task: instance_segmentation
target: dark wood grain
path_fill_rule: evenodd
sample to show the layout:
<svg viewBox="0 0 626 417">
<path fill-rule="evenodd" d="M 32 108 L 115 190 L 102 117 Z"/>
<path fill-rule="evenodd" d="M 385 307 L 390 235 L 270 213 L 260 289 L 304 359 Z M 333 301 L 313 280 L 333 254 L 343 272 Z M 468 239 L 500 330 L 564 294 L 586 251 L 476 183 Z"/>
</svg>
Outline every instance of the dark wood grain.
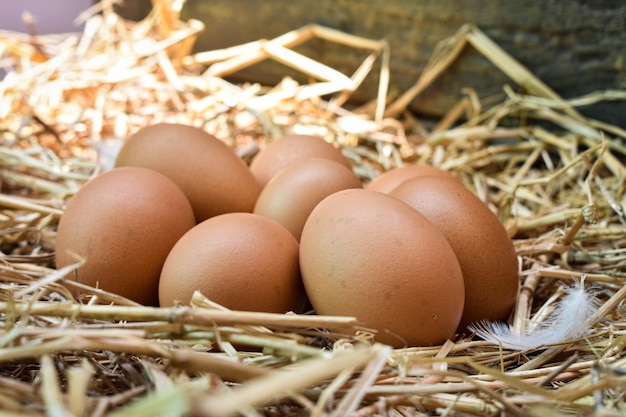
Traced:
<svg viewBox="0 0 626 417">
<path fill-rule="evenodd" d="M 414 83 L 439 41 L 452 35 L 465 23 L 474 23 L 502 47 L 562 96 L 570 98 L 602 90 L 626 88 L 626 3 L 622 0 L 513 0 L 507 1 L 485 0 L 381 0 L 359 1 L 337 0 L 302 0 L 295 2 L 280 0 L 187 0 L 182 13 L 182 19 L 194 18 L 203 21 L 207 27 L 196 44 L 196 50 L 210 50 L 265 38 L 271 38 L 310 23 L 316 23 L 364 37 L 376 39 L 386 38 L 391 44 L 391 86 L 402 93 Z M 502 95 L 502 85 L 512 82 L 470 46 L 441 78 L 411 104 L 411 109 L 422 114 L 440 116 L 457 101 L 463 88 L 474 88 L 482 98 Z M 365 52 L 351 50 L 320 40 L 314 40 L 296 49 L 349 75 L 365 57 Z M 299 76 L 278 63 L 263 62 L 233 75 L 234 80 L 257 81 L 273 85 L 286 75 Z M 585 115 L 626 127 L 626 101 L 601 103 L 581 109 Z M 375 97 L 378 78 L 372 75 L 353 97 L 357 102 Z"/>
</svg>

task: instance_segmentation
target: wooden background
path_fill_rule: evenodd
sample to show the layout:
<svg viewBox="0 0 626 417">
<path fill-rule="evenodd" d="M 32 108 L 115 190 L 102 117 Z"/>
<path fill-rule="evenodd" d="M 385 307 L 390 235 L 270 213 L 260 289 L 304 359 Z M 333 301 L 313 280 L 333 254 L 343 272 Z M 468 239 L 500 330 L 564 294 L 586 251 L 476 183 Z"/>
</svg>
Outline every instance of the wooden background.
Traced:
<svg viewBox="0 0 626 417">
<path fill-rule="evenodd" d="M 465 23 L 474 23 L 502 47 L 561 95 L 570 98 L 602 90 L 626 88 L 626 1 L 622 0 L 463 0 L 420 0 L 416 1 L 386 0 L 355 1 L 343 0 L 302 0 L 293 2 L 284 0 L 186 0 L 182 20 L 193 18 L 203 21 L 206 27 L 197 44 L 197 51 L 217 49 L 263 38 L 271 38 L 310 23 L 316 23 L 357 35 L 374 39 L 386 38 L 391 44 L 391 88 L 401 92 L 413 85 L 437 43 L 453 34 Z M 439 116 L 458 100 L 463 88 L 474 88 L 481 98 L 502 98 L 502 85 L 512 82 L 481 55 L 470 47 L 443 77 L 412 102 L 411 109 L 422 115 Z M 350 75 L 365 57 L 365 52 L 355 51 L 320 40 L 315 40 L 295 49 Z M 298 76 L 283 66 L 266 61 L 232 76 L 234 81 L 249 80 L 275 85 L 284 75 Z M 613 101 L 580 108 L 587 116 L 626 127 L 626 101 Z M 150 1 L 142 0 L 128 3 L 120 13 L 126 17 L 138 18 L 150 8 Z M 358 102 L 373 98 L 377 87 L 377 76 L 371 76 L 353 97 Z"/>
</svg>

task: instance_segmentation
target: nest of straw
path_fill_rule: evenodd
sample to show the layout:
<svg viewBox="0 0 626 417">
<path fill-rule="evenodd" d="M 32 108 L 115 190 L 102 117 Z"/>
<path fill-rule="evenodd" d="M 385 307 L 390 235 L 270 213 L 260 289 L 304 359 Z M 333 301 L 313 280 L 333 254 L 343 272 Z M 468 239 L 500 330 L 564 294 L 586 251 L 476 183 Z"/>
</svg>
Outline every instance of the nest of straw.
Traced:
<svg viewBox="0 0 626 417">
<path fill-rule="evenodd" d="M 83 33 L 35 37 L 0 31 L 2 62 L 9 73 L 0 85 L 0 315 L 0 414 L 18 416 L 330 415 L 623 415 L 626 383 L 625 327 L 626 231 L 625 130 L 583 117 L 577 109 L 592 102 L 626 99 L 625 91 L 604 91 L 565 101 L 475 27 L 464 25 L 454 37 L 442 41 L 414 86 L 396 98 L 387 93 L 389 48 L 384 41 L 359 38 L 315 25 L 297 29 L 280 37 L 216 51 L 191 53 L 201 22 L 179 20 L 180 3 L 161 0 L 143 22 L 126 22 L 114 13 L 110 2 L 99 3 L 79 17 L 86 23 Z M 197 293 L 188 307 L 160 308 L 142 306 L 116 295 L 68 280 L 68 271 L 54 269 L 54 234 L 65 203 L 84 182 L 104 169 L 121 140 L 147 124 L 164 121 L 182 122 L 204 127 L 248 158 L 272 139 L 289 132 L 318 134 L 341 147 L 364 182 L 391 168 L 412 163 L 428 163 L 452 172 L 499 216 L 514 241 L 520 261 L 521 290 L 509 324 L 519 331 L 544 321 L 569 284 L 584 275 L 600 305 L 585 337 L 522 351 L 504 349 L 465 333 L 442 345 L 396 349 L 374 343 L 355 318 L 229 311 Z M 469 43 L 512 78 L 505 101 L 486 106 L 472 90 L 439 121 L 421 120 L 405 110 L 408 104 L 449 66 Z M 354 74 L 345 75 L 292 51 L 290 47 L 318 36 L 370 53 Z M 229 83 L 224 76 L 263 59 L 275 59 L 309 75 L 312 82 L 302 85 L 288 79 L 275 86 Z M 348 104 L 351 92 L 370 74 L 376 60 L 381 60 L 380 89 L 373 102 L 357 108 Z M 79 301 L 72 296 L 77 288 L 89 296 Z"/>
</svg>

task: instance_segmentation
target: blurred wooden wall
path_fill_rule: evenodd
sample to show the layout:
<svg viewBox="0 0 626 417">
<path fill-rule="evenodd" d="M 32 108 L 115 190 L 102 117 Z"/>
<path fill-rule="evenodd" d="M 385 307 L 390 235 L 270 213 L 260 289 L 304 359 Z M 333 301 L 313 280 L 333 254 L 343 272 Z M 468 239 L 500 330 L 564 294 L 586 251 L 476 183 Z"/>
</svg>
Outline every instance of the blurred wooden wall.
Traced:
<svg viewBox="0 0 626 417">
<path fill-rule="evenodd" d="M 186 0 L 182 19 L 194 18 L 203 21 L 207 27 L 195 46 L 198 51 L 217 49 L 263 38 L 271 38 L 310 23 L 316 23 L 357 35 L 375 39 L 386 38 L 391 44 L 392 89 L 402 92 L 411 86 L 430 57 L 437 42 L 452 35 L 465 23 L 474 23 L 508 52 L 564 97 L 569 98 L 607 89 L 626 89 L 626 2 L 622 0 L 463 0 L 380 0 L 360 1 L 338 0 L 301 0 L 294 2 L 283 0 Z M 412 103 L 411 109 L 421 114 L 439 116 L 458 100 L 462 88 L 474 88 L 481 98 L 502 98 L 502 85 L 511 81 L 475 50 L 469 48 L 443 77 Z M 352 73 L 364 58 L 364 53 L 316 40 L 296 49 L 347 74 Z M 298 76 L 281 65 L 265 62 L 235 74 L 234 80 L 251 80 L 273 85 L 285 75 Z M 601 103 L 581 109 L 588 116 L 626 127 L 626 101 Z M 150 8 L 150 0 L 129 1 L 120 12 L 126 17 L 139 18 Z M 353 97 L 358 101 L 374 98 L 378 79 L 373 75 Z"/>
</svg>

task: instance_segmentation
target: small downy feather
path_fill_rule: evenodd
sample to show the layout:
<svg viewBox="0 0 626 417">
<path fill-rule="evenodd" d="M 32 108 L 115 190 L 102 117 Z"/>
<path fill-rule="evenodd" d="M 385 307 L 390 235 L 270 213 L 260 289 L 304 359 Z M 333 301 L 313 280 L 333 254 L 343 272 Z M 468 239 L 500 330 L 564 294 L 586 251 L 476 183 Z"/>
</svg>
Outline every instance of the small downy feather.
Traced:
<svg viewBox="0 0 626 417">
<path fill-rule="evenodd" d="M 474 331 L 480 338 L 513 350 L 525 350 L 563 342 L 568 340 L 582 337 L 588 334 L 590 330 L 589 320 L 598 307 L 598 302 L 592 292 L 585 289 L 583 278 L 570 287 L 566 287 L 564 294 L 550 317 L 530 332 L 521 335 L 515 333 L 506 323 L 483 321 L 469 326 L 470 330 Z"/>
</svg>

